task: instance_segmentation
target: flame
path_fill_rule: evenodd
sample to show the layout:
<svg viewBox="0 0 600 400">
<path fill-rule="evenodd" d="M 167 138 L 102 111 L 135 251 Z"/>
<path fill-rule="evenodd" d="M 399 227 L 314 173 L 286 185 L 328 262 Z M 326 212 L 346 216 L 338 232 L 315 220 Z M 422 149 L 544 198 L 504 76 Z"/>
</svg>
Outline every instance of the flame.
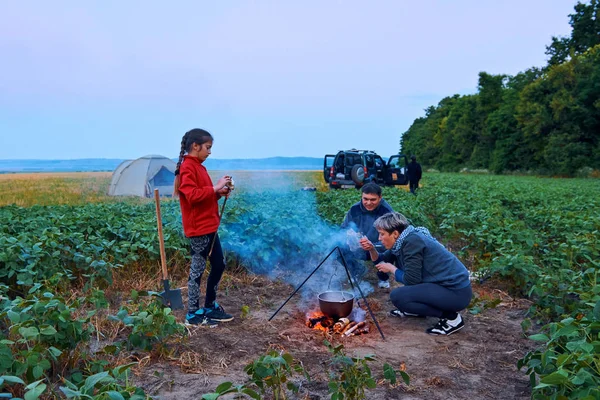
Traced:
<svg viewBox="0 0 600 400">
<path fill-rule="evenodd" d="M 330 329 L 334 322 L 332 318 L 325 315 L 319 311 L 312 311 L 314 312 L 307 313 L 306 326 L 312 329 L 318 330 L 329 333 Z"/>
</svg>

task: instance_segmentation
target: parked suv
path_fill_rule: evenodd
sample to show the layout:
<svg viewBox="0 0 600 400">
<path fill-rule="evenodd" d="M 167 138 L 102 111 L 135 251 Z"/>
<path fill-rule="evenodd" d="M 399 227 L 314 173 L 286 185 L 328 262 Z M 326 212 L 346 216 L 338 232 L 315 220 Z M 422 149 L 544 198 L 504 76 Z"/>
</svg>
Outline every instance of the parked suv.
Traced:
<svg viewBox="0 0 600 400">
<path fill-rule="evenodd" d="M 331 188 L 359 188 L 366 183 L 373 182 L 383 186 L 388 185 L 405 185 L 409 182 L 406 173 L 406 168 L 408 164 L 408 159 L 405 155 L 399 154 L 391 156 L 386 163 L 381 156 L 372 151 L 352 149 L 352 150 L 339 151 L 336 155 L 329 154 L 324 157 L 324 178 Z"/>
</svg>

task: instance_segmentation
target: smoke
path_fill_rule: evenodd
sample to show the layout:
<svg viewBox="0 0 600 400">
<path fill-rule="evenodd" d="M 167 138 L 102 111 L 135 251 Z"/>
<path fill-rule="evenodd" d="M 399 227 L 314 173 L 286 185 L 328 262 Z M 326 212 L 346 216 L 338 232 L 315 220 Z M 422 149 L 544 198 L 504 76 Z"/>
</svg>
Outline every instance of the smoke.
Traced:
<svg viewBox="0 0 600 400">
<path fill-rule="evenodd" d="M 339 227 L 328 223 L 318 216 L 315 192 L 298 190 L 298 182 L 290 182 L 283 184 L 279 175 L 272 173 L 264 185 L 254 185 L 242 186 L 240 178 L 236 178 L 236 190 L 229 198 L 220 229 L 220 235 L 224 250 L 236 254 L 251 272 L 287 282 L 295 288 L 302 286 L 300 292 L 307 307 L 313 307 L 318 293 L 328 290 L 341 290 L 352 291 L 348 276 L 337 250 L 324 260 L 327 255 L 338 246 L 342 248 L 355 247 L 357 238 Z M 365 296 L 374 289 L 368 282 L 363 281 L 360 285 Z M 347 261 L 354 256 L 347 250 L 344 254 Z M 266 174 L 261 173 L 256 175 L 265 181 Z M 370 268 L 358 261 L 358 267 Z M 360 299 L 360 293 L 355 289 L 355 297 Z"/>
</svg>

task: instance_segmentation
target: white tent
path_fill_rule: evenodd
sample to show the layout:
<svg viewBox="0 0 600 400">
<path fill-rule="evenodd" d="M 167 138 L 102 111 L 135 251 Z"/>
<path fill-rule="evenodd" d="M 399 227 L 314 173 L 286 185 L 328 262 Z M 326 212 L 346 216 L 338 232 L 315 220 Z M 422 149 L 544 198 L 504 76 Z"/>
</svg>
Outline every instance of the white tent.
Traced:
<svg viewBox="0 0 600 400">
<path fill-rule="evenodd" d="M 158 155 L 148 155 L 134 160 L 128 160 L 124 161 L 117 167 L 113 173 L 108 194 L 115 196 L 130 196 L 151 197 L 155 188 L 158 188 L 161 195 L 171 195 L 173 190 L 174 174 L 177 163 L 166 157 Z"/>
</svg>

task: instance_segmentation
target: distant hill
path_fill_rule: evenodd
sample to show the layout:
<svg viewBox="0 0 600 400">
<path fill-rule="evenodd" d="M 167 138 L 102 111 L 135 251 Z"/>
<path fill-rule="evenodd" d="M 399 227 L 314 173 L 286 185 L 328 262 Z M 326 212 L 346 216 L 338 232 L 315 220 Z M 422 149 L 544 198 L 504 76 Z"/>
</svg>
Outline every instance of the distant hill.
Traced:
<svg viewBox="0 0 600 400">
<path fill-rule="evenodd" d="M 92 159 L 56 160 L 0 160 L 0 173 L 35 172 L 79 172 L 112 171 L 124 160 L 120 159 L 107 159 L 96 158 Z M 270 157 L 272 158 L 254 159 L 209 159 L 204 163 L 208 170 L 320 170 L 323 165 L 323 158 L 299 157 Z"/>
</svg>

